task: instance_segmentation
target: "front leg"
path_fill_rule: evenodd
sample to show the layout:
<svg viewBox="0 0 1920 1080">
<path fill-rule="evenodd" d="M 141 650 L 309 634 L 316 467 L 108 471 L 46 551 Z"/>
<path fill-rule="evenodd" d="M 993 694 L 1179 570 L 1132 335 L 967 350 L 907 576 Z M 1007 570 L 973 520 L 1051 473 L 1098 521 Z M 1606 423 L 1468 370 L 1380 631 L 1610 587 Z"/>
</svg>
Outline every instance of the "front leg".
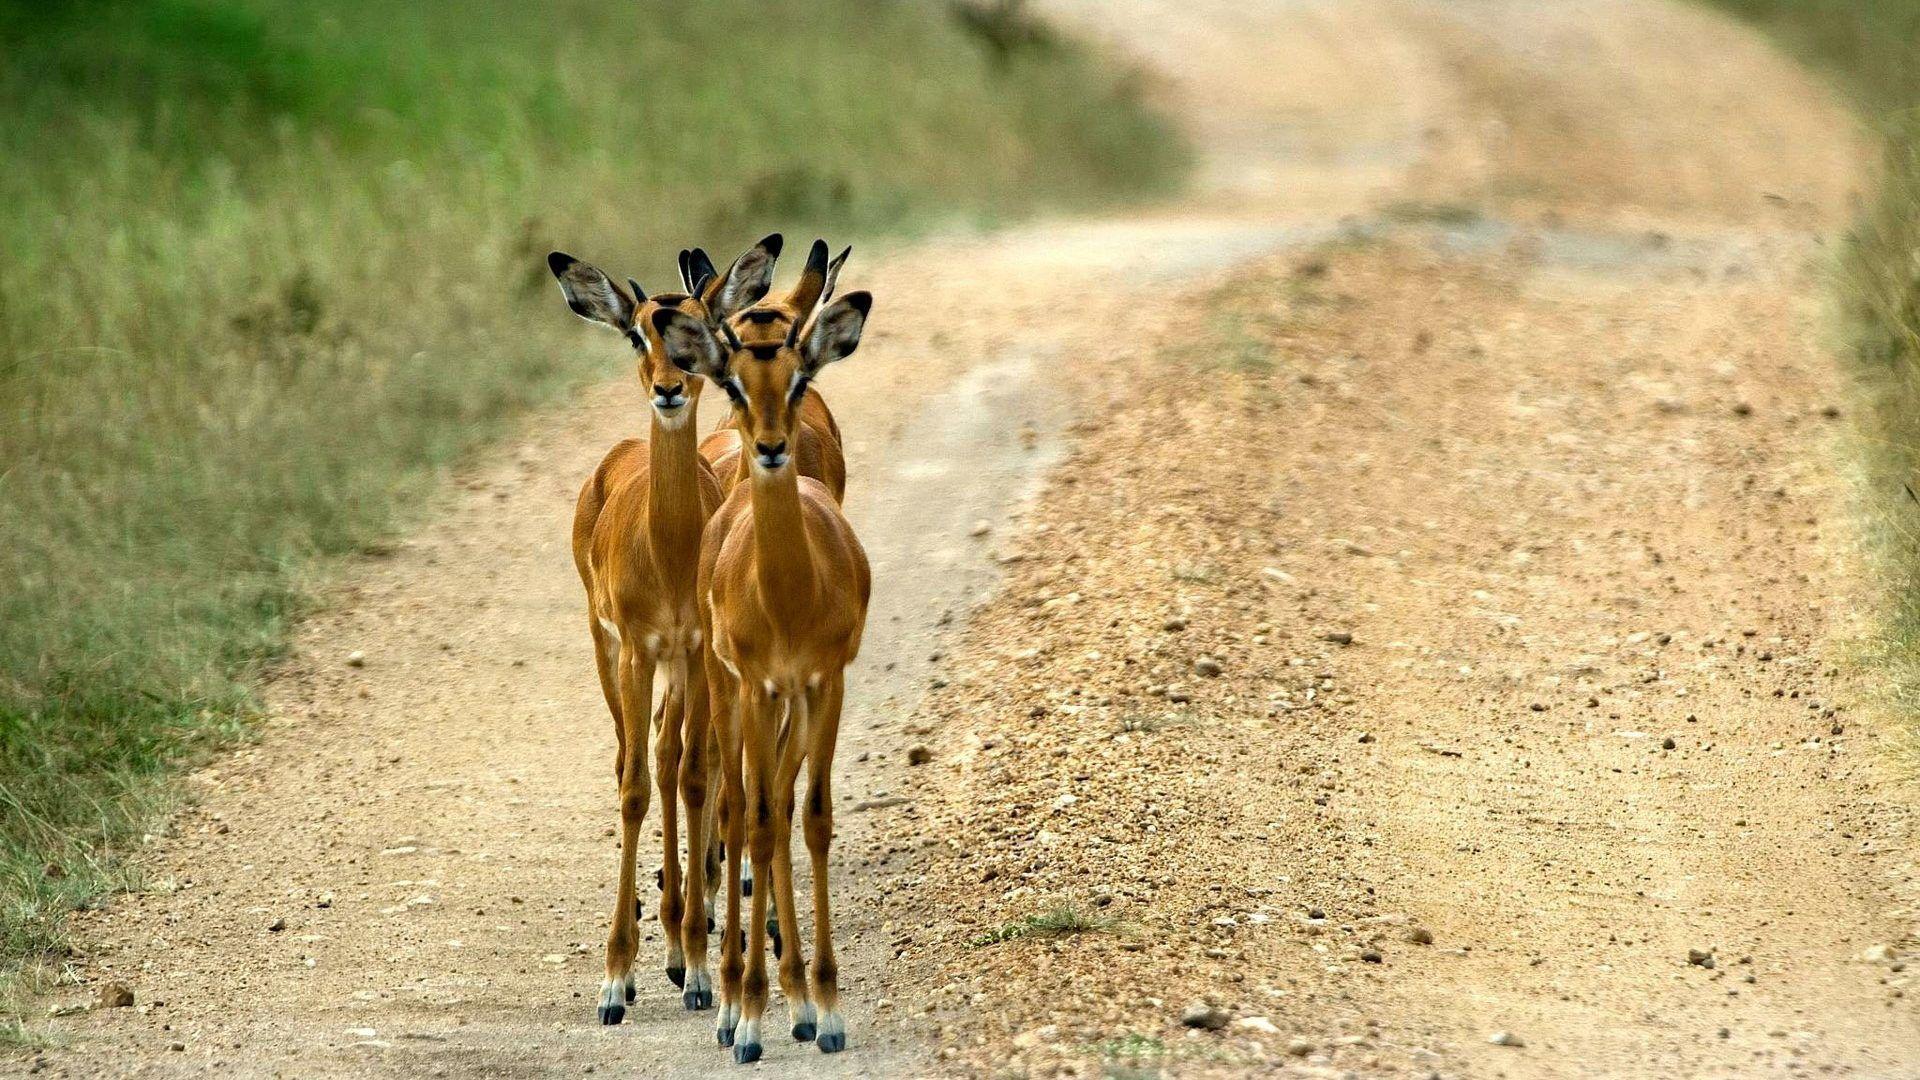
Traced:
<svg viewBox="0 0 1920 1080">
<path fill-rule="evenodd" d="M 654 669 L 653 658 L 633 646 L 634 634 L 623 630 L 619 674 L 626 742 L 620 786 L 621 847 L 615 908 L 607 944 L 606 973 L 601 990 L 598 1014 L 602 1025 L 619 1024 L 633 993 L 632 967 L 638 940 L 635 875 L 639 833 L 648 807 L 649 789 L 645 766 Z"/>
<path fill-rule="evenodd" d="M 835 673 L 818 692 L 818 706 L 814 711 L 813 742 L 808 754 L 809 783 L 803 815 L 804 836 L 811 857 L 814 910 L 815 955 L 813 969 L 812 996 L 819 1013 L 816 1044 L 824 1054 L 844 1050 L 847 1041 L 845 1020 L 841 1012 L 830 918 L 828 854 L 833 830 L 832 767 L 844 687 L 844 674 Z"/>
<path fill-rule="evenodd" d="M 743 685 L 740 690 L 752 702 L 743 714 L 742 751 L 744 802 L 738 815 L 745 818 L 748 850 L 761 882 L 771 881 L 777 809 L 773 789 L 775 762 L 771 743 L 776 720 L 772 698 L 761 690 Z M 752 914 L 748 924 L 747 964 L 742 987 L 741 1017 L 733 1052 L 735 1063 L 747 1064 L 762 1056 L 761 1024 L 767 998 L 768 984 L 766 968 L 766 910 L 768 889 L 760 889 L 752 896 Z"/>
<path fill-rule="evenodd" d="M 775 951 L 780 960 L 779 975 L 790 1018 L 790 1032 L 795 1041 L 813 1041 L 817 1030 L 817 1017 L 808 986 L 805 953 L 799 934 L 793 887 L 791 850 L 794 786 L 805 756 L 799 734 L 810 730 L 807 692 L 803 691 L 788 700 L 791 738 L 782 742 L 772 794 L 775 801 L 772 897 L 779 934 L 775 941 L 784 947 Z"/>
</svg>

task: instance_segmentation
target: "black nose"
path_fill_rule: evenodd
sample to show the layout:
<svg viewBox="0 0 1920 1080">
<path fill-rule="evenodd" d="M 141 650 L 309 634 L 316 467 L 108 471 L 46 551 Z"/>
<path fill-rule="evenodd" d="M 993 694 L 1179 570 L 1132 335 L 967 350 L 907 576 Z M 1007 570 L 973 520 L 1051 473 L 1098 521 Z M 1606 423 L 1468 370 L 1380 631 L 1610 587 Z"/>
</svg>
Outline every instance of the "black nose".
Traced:
<svg viewBox="0 0 1920 1080">
<path fill-rule="evenodd" d="M 655 395 L 662 398 L 670 399 L 681 394 L 684 388 L 683 386 L 667 387 L 658 384 L 654 384 L 653 389 Z"/>
<path fill-rule="evenodd" d="M 776 444 L 772 445 L 756 442 L 756 449 L 760 456 L 767 458 L 777 457 L 785 451 L 787 444 L 784 440 Z"/>
</svg>

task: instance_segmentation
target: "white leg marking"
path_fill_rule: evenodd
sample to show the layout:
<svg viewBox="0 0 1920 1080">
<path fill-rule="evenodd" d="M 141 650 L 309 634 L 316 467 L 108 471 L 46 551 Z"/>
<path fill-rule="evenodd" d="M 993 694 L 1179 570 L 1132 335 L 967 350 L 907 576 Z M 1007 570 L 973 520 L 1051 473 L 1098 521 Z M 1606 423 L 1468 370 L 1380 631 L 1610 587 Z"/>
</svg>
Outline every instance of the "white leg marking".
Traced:
<svg viewBox="0 0 1920 1080">
<path fill-rule="evenodd" d="M 598 623 L 604 634 L 599 638 L 599 644 L 609 663 L 617 669 L 619 662 L 619 655 L 621 636 L 618 624 L 603 616 L 597 616 Z"/>
<path fill-rule="evenodd" d="M 790 1020 L 790 1027 L 797 1028 L 803 1025 L 817 1025 L 818 1016 L 816 1008 L 812 1001 L 803 999 L 799 1000 L 789 999 L 788 1008 Z"/>
<path fill-rule="evenodd" d="M 627 1003 L 626 992 L 631 976 L 624 978 L 607 978 L 603 980 L 600 996 L 600 1006 L 603 1017 L 609 1009 L 624 1012 Z"/>
</svg>

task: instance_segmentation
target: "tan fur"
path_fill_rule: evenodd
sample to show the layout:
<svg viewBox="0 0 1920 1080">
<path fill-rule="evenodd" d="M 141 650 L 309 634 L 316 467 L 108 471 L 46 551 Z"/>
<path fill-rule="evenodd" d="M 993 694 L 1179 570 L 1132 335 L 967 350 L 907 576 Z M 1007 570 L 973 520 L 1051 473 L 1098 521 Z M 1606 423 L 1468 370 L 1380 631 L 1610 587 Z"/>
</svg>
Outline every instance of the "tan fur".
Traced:
<svg viewBox="0 0 1920 1080">
<path fill-rule="evenodd" d="M 705 852 L 705 805 L 712 769 L 712 740 L 707 699 L 705 634 L 696 597 L 699 550 L 705 523 L 722 500 L 721 488 L 697 450 L 695 415 L 703 380 L 668 365 L 656 334 L 640 362 L 640 381 L 649 394 L 659 385 L 684 392 L 686 416 L 671 429 L 653 412 L 649 439 L 626 439 L 611 450 L 580 492 L 573 524 L 572 549 L 588 598 L 590 632 L 603 693 L 615 722 L 621 825 L 619 881 L 607 953 L 607 979 L 628 980 L 637 946 L 635 879 L 638 835 L 649 804 L 646 758 L 656 665 L 668 669 L 668 685 L 655 724 L 660 732 L 651 774 L 660 796 L 663 842 L 662 889 L 658 915 L 669 949 L 668 968 L 685 969 L 684 953 L 706 956 L 705 859 L 690 855 L 682 881 L 677 818 L 680 801 L 686 804 L 689 853 Z M 660 306 L 651 300 L 640 306 L 637 328 L 653 333 L 646 316 Z M 705 315 L 698 301 L 683 298 L 678 307 Z"/>
<path fill-rule="evenodd" d="M 801 475 L 819 480 L 828 488 L 836 502 L 844 503 L 846 473 L 840 433 L 832 414 L 817 389 L 809 387 L 802 399 L 796 445 L 796 462 Z M 740 453 L 740 440 L 737 432 L 729 427 L 715 430 L 700 442 L 699 451 L 720 481 L 724 495 L 749 474 L 748 460 Z"/>
<path fill-rule="evenodd" d="M 726 928 L 722 935 L 722 1011 L 737 1005 L 742 1029 L 757 1031 L 766 1000 L 766 906 L 772 896 L 784 946 L 779 969 L 783 990 L 796 1019 L 820 1009 L 823 1037 L 830 1022 L 844 1046 L 831 927 L 827 857 L 832 828 L 831 770 L 844 692 L 844 670 L 858 655 L 871 589 L 869 562 L 830 485 L 802 473 L 798 456 L 809 394 L 795 403 L 790 391 L 803 362 L 804 335 L 791 332 L 802 311 L 812 315 L 810 299 L 803 305 L 772 301 L 730 321 L 741 345 L 718 376 L 738 383 L 732 426 L 750 462 L 709 524 L 702 543 L 699 591 L 710 636 L 709 672 L 724 788 L 721 819 L 726 836 Z M 795 784 L 803 767 L 809 777 L 802 824 L 813 867 L 815 962 L 810 985 L 793 902 L 790 846 Z M 751 856 L 755 881 L 746 957 L 741 955 L 741 857 Z M 759 464 L 753 446 L 796 448 L 784 465 L 771 469 Z M 839 447 L 828 413 L 819 432 L 821 444 Z M 862 321 L 870 299 L 857 293 Z"/>
</svg>

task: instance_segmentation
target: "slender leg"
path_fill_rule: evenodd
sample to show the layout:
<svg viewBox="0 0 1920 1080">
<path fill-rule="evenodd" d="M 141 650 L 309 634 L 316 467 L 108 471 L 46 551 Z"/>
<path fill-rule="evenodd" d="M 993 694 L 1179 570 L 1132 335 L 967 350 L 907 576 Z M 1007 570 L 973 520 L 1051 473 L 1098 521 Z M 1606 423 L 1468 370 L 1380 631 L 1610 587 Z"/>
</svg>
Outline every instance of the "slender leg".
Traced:
<svg viewBox="0 0 1920 1080">
<path fill-rule="evenodd" d="M 706 794 L 704 830 L 706 845 L 703 861 L 705 876 L 704 910 L 710 935 L 716 927 L 716 920 L 721 914 L 718 892 L 725 882 L 724 850 L 724 827 L 718 814 L 724 798 L 720 761 L 721 746 L 717 729 L 710 727 L 708 733 L 707 766 L 704 790 Z"/>
<path fill-rule="evenodd" d="M 791 1035 L 797 1041 L 812 1041 L 816 1032 L 816 1011 L 808 990 L 805 952 L 798 932 L 797 911 L 794 899 L 791 851 L 794 785 L 805 758 L 803 739 L 809 728 L 809 691 L 794 695 L 789 702 L 790 736 L 782 742 L 772 793 L 775 801 L 773 849 L 773 901 L 784 948 L 780 956 L 779 975 L 784 997 L 788 1003 Z"/>
<path fill-rule="evenodd" d="M 622 718 L 617 669 L 620 645 L 618 638 L 603 627 L 589 604 L 589 624 L 597 670 L 605 699 L 614 722 L 617 750 L 614 766 L 616 784 L 624 774 L 625 744 L 625 731 Z"/>
<path fill-rule="evenodd" d="M 691 1011 L 712 1006 L 712 983 L 707 964 L 708 949 L 707 876 L 707 789 L 710 771 L 708 755 L 711 724 L 704 667 L 697 656 L 691 666 L 684 657 L 675 662 L 686 675 L 684 716 L 668 718 L 670 725 L 678 724 L 683 730 L 684 757 L 679 763 L 677 781 L 685 806 L 687 823 L 686 876 L 679 934 L 685 950 L 684 1006 Z"/>
<path fill-rule="evenodd" d="M 741 868 L 745 845 L 744 789 L 741 734 L 746 704 L 742 688 L 711 654 L 706 665 L 712 690 L 722 789 L 718 817 L 725 844 L 726 906 L 721 948 L 721 997 L 716 1026 L 716 1038 L 721 1047 L 733 1047 L 744 998 L 743 981 L 744 969 Z"/>
<path fill-rule="evenodd" d="M 805 839 L 811 858 L 814 913 L 815 958 L 813 968 L 812 999 L 819 1011 L 817 1045 L 824 1054 L 840 1051 L 846 1047 L 846 1026 L 840 1008 L 835 955 L 833 950 L 829 902 L 828 853 L 833 831 L 833 806 L 831 775 L 844 688 L 844 675 L 836 672 L 821 689 L 819 707 L 813 713 L 812 745 L 808 753 L 809 787 L 803 813 Z"/>
<path fill-rule="evenodd" d="M 649 803 L 649 786 L 645 766 L 654 666 L 653 659 L 633 648 L 631 634 L 623 633 L 619 667 L 623 717 L 626 729 L 626 750 L 620 784 L 621 850 L 616 903 L 607 945 L 606 968 L 598 1012 L 602 1024 L 618 1024 L 623 1018 L 632 988 L 632 967 L 638 939 L 635 878 L 638 837 Z"/>
<path fill-rule="evenodd" d="M 662 821 L 662 874 L 660 885 L 659 920 L 667 948 L 666 976 L 677 987 L 684 987 L 686 967 L 682 929 L 684 911 L 678 825 L 678 781 L 683 755 L 681 715 L 686 701 L 687 664 L 684 655 L 676 655 L 666 663 L 668 686 L 662 702 L 654 774 L 660 797 Z"/>
<path fill-rule="evenodd" d="M 776 812 L 773 788 L 774 770 L 771 741 L 776 722 L 775 703 L 761 688 L 741 686 L 750 703 L 743 716 L 742 757 L 745 801 L 738 816 L 745 817 L 748 849 L 758 877 L 763 882 L 771 880 Z M 767 999 L 766 946 L 765 926 L 767 890 L 761 888 L 753 896 L 740 1022 L 733 1050 L 735 1063 L 748 1064 L 761 1058 L 761 1020 Z"/>
</svg>

